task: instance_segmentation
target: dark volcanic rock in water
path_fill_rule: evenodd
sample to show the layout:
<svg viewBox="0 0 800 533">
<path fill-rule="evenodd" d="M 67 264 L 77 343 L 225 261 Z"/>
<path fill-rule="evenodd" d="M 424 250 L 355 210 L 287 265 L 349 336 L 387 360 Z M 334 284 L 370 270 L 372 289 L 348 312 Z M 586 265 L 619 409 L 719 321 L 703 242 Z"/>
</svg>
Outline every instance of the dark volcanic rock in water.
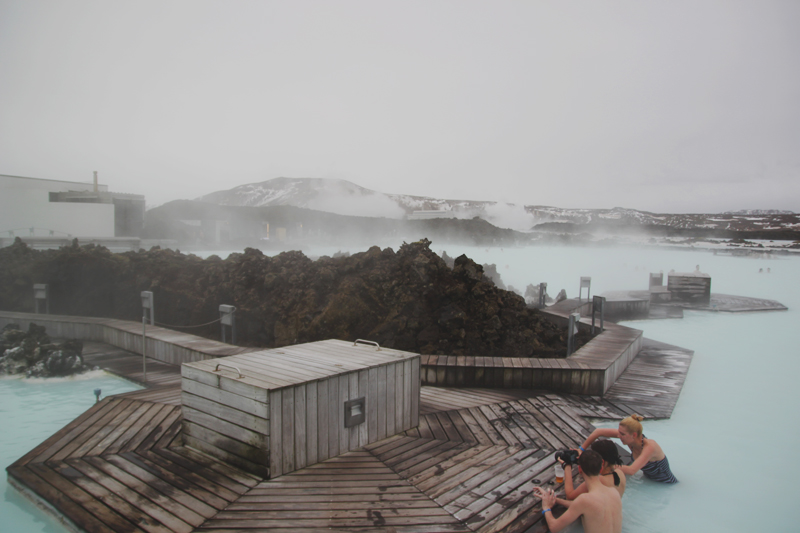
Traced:
<svg viewBox="0 0 800 533">
<path fill-rule="evenodd" d="M 238 343 L 266 348 L 333 338 L 348 340 L 368 339 L 387 347 L 428 354 L 522 357 L 563 357 L 566 350 L 566 332 L 546 319 L 545 315 L 526 306 L 523 297 L 496 287 L 478 264 L 463 255 L 455 259 L 452 269 L 430 249 L 429 240 L 402 245 L 398 251 L 373 247 L 366 252 L 338 258 L 323 257 L 315 262 L 296 250 L 269 257 L 250 247 L 223 260 L 215 256 L 204 260 L 167 249 L 112 254 L 100 246 L 68 247 L 55 251 L 30 251 L 22 242 L 0 251 L 0 308 L 32 312 L 31 284 L 50 283 L 52 313 L 141 320 L 140 291 L 147 290 L 154 292 L 156 322 L 176 329 L 217 320 L 219 304 L 235 305 Z M 219 339 L 219 323 L 186 330 L 191 333 Z"/>
<path fill-rule="evenodd" d="M 66 376 L 86 371 L 91 368 L 83 363 L 82 353 L 83 343 L 79 340 L 68 340 L 60 344 L 53 344 L 47 335 L 44 327 L 31 323 L 27 333 L 19 329 L 18 324 L 10 324 L 4 327 L 0 343 L 0 373 L 13 374 L 24 374 L 28 377 L 47 377 Z"/>
</svg>

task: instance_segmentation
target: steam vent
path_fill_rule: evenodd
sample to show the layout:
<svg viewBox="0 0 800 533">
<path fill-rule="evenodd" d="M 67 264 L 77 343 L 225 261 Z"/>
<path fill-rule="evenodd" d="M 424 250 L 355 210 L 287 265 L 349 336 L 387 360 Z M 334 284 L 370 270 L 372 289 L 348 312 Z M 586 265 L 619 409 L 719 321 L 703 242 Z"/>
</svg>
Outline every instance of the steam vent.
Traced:
<svg viewBox="0 0 800 533">
<path fill-rule="evenodd" d="M 182 402 L 184 443 L 253 473 L 268 477 L 279 476 L 361 447 L 417 426 L 419 417 L 420 355 L 381 347 L 374 343 L 328 340 L 182 364 Z"/>
</svg>

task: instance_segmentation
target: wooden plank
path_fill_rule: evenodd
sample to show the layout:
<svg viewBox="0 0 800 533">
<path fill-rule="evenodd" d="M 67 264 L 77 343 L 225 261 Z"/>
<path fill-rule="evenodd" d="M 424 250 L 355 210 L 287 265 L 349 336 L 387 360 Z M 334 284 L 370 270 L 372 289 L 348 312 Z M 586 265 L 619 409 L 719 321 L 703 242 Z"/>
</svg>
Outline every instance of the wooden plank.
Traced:
<svg viewBox="0 0 800 533">
<path fill-rule="evenodd" d="M 89 453 L 96 455 L 104 453 L 107 449 L 119 436 L 136 423 L 139 418 L 150 408 L 150 404 L 137 401 L 132 401 L 129 405 L 117 415 L 118 416 L 107 425 L 101 428 L 89 439 L 71 454 L 72 457 L 80 457 Z"/>
<path fill-rule="evenodd" d="M 284 474 L 296 470 L 294 443 L 295 403 L 295 388 L 291 387 L 281 389 L 282 413 L 281 442 L 282 452 L 282 465 L 281 469 Z"/>
<path fill-rule="evenodd" d="M 366 438 L 362 445 L 378 440 L 379 436 L 378 423 L 379 412 L 383 403 L 379 400 L 378 381 L 378 368 L 372 367 L 367 372 L 367 392 L 366 399 L 367 411 Z M 384 393 L 382 390 L 380 396 Z"/>
<path fill-rule="evenodd" d="M 350 399 L 350 380 L 348 375 L 342 375 L 338 377 L 339 389 L 339 400 L 336 404 L 337 425 L 339 440 L 339 452 L 340 454 L 350 450 L 349 429 L 344 427 L 344 403 Z"/>
<path fill-rule="evenodd" d="M 188 471 L 184 470 L 180 467 L 162 459 L 158 455 L 144 453 L 140 454 L 131 452 L 117 456 L 123 458 L 140 469 L 145 472 L 167 483 L 182 493 L 189 495 L 216 510 L 226 507 L 230 501 L 238 496 L 236 493 L 229 492 L 222 487 L 213 485 Z M 111 456 L 107 460 L 111 461 Z"/>
<path fill-rule="evenodd" d="M 481 493 L 481 486 L 487 489 L 491 487 L 495 480 L 506 480 L 506 472 L 510 476 L 525 469 L 525 459 L 537 453 L 536 450 L 529 449 L 515 450 L 509 447 L 509 451 L 515 452 L 503 456 L 501 460 L 480 469 L 473 469 L 469 478 L 445 491 L 440 490 L 437 486 L 434 498 L 439 504 L 445 506 L 455 501 L 467 492 L 476 492 Z"/>
<path fill-rule="evenodd" d="M 120 451 L 139 450 L 147 449 L 160 443 L 165 446 L 170 444 L 181 429 L 181 425 L 182 419 L 180 407 L 176 406 L 166 406 L 166 408 L 159 412 L 158 417 L 154 416 L 149 422 L 150 425 L 154 424 L 155 421 L 160 420 L 157 425 L 150 426 L 154 428 L 148 433 L 141 431 L 123 447 Z M 142 434 L 146 434 L 145 438 L 141 439 L 141 443 L 136 445 Z M 162 420 L 162 413 L 166 413 Z"/>
<path fill-rule="evenodd" d="M 114 510 L 82 489 L 44 465 L 37 463 L 30 463 L 28 468 L 56 490 L 62 493 L 100 520 L 112 531 L 139 532 L 144 531 L 137 527 Z"/>
<path fill-rule="evenodd" d="M 339 382 L 339 377 L 334 377 L 327 380 L 328 386 L 328 428 L 329 456 L 334 457 L 340 455 L 340 422 L 343 425 L 343 414 L 340 415 L 339 400 L 340 399 Z"/>
<path fill-rule="evenodd" d="M 302 468 L 308 465 L 307 454 L 307 399 L 307 384 L 301 384 L 294 387 L 294 442 L 295 468 Z"/>
<path fill-rule="evenodd" d="M 420 374 L 420 362 L 418 358 L 411 361 L 411 397 L 410 406 L 411 412 L 410 427 L 416 427 L 419 422 L 420 390 L 421 383 Z"/>
<path fill-rule="evenodd" d="M 217 509 L 207 503 L 200 497 L 193 494 L 187 490 L 181 490 L 188 488 L 187 484 L 181 479 L 162 472 L 157 473 L 153 468 L 146 468 L 145 462 L 136 454 L 130 453 L 123 456 L 117 455 L 104 457 L 103 459 L 128 475 L 139 480 L 139 485 L 146 485 L 166 495 L 171 499 L 183 506 L 186 510 L 190 510 L 200 516 L 199 523 L 217 514 Z M 202 492 L 208 495 L 207 491 Z"/>
<path fill-rule="evenodd" d="M 395 373 L 395 405 L 395 431 L 398 432 L 408 429 L 404 424 L 405 389 L 404 388 L 404 366 L 401 361 L 394 365 Z"/>
<path fill-rule="evenodd" d="M 377 376 L 375 396 L 377 397 L 377 419 L 376 440 L 384 439 L 388 436 L 387 429 L 387 411 L 389 408 L 387 391 L 387 366 L 382 366 L 377 368 Z"/>
<path fill-rule="evenodd" d="M 417 448 L 417 453 L 410 451 L 400 456 L 395 457 L 391 465 L 393 469 L 404 477 L 408 477 L 432 465 L 439 464 L 443 461 L 453 456 L 458 454 L 462 451 L 471 447 L 461 442 L 451 441 L 435 441 L 428 441 L 424 447 Z"/>
<path fill-rule="evenodd" d="M 268 417 L 259 417 L 237 409 L 233 405 L 219 403 L 199 396 L 184 392 L 181 399 L 182 405 L 242 427 L 254 432 L 267 436 L 269 435 L 269 422 Z"/>
<path fill-rule="evenodd" d="M 183 429 L 184 433 L 183 438 L 187 445 L 237 466 L 248 472 L 266 476 L 266 451 L 251 447 L 243 443 L 189 422 L 184 421 Z"/>
<path fill-rule="evenodd" d="M 186 446 L 180 446 L 167 449 L 160 449 L 155 452 L 170 457 L 174 462 L 177 456 L 183 457 L 193 464 L 197 464 L 224 477 L 224 479 L 229 479 L 233 485 L 228 485 L 231 490 L 239 491 L 243 493 L 249 488 L 255 487 L 263 478 L 259 476 L 255 476 L 218 460 L 208 455 L 200 453 Z M 222 478 L 210 477 L 219 483 L 223 484 Z M 238 487 L 246 487 L 242 490 Z"/>
<path fill-rule="evenodd" d="M 413 426 L 411 422 L 412 418 L 411 411 L 412 400 L 411 402 L 412 388 L 411 384 L 412 376 L 412 360 L 408 359 L 403 362 L 403 370 L 404 374 L 403 389 L 404 393 L 403 402 L 403 431 Z"/>
<path fill-rule="evenodd" d="M 356 399 L 360 397 L 361 393 L 359 390 L 359 376 L 360 372 L 354 372 L 349 374 L 349 395 L 348 400 Z M 349 439 L 349 446 L 348 450 L 354 450 L 362 445 L 359 440 L 360 431 L 363 424 L 346 429 Z"/>
<path fill-rule="evenodd" d="M 112 527 L 100 520 L 95 515 L 73 499 L 71 493 L 66 493 L 52 485 L 39 476 L 31 468 L 32 464 L 28 466 L 8 467 L 8 472 L 21 484 L 27 487 L 45 500 L 70 520 L 89 533 L 114 533 Z"/>
<path fill-rule="evenodd" d="M 193 530 L 192 526 L 154 504 L 134 491 L 82 460 L 72 460 L 68 463 L 60 463 L 56 470 L 63 476 L 71 478 L 74 483 L 98 500 L 102 501 L 114 509 L 128 520 L 139 525 L 146 531 L 152 533 L 189 532 Z M 142 514 L 149 516 L 152 520 L 142 520 Z M 72 469 L 82 475 L 70 474 L 69 469 Z"/>
<path fill-rule="evenodd" d="M 304 445 L 306 449 L 306 464 L 314 464 L 318 462 L 319 438 L 318 431 L 319 417 L 317 397 L 318 391 L 318 382 L 311 382 L 306 384 L 306 430 L 305 428 L 306 439 Z"/>
<path fill-rule="evenodd" d="M 205 521 L 204 516 L 198 513 L 193 507 L 180 502 L 181 496 L 167 484 L 162 482 L 148 483 L 129 472 L 127 467 L 136 468 L 115 456 L 109 458 L 122 463 L 122 467 L 100 456 L 95 456 L 82 459 L 87 463 L 107 476 L 150 501 L 153 505 L 158 507 L 192 526 L 197 527 Z M 152 507 L 150 512 L 157 512 Z"/>
<path fill-rule="evenodd" d="M 227 405 L 233 408 L 260 418 L 269 419 L 269 401 L 260 401 L 249 398 L 211 386 L 187 379 L 182 379 L 182 389 L 184 394 L 192 394 L 220 404 Z"/>
<path fill-rule="evenodd" d="M 269 437 L 262 434 L 251 431 L 245 428 L 186 406 L 182 409 L 184 421 L 192 423 L 210 430 L 253 447 L 261 449 L 268 449 L 269 441 Z"/>
<path fill-rule="evenodd" d="M 399 432 L 396 422 L 396 365 L 388 365 L 386 368 L 386 406 L 387 404 L 386 416 L 387 436 L 393 435 Z"/>
</svg>

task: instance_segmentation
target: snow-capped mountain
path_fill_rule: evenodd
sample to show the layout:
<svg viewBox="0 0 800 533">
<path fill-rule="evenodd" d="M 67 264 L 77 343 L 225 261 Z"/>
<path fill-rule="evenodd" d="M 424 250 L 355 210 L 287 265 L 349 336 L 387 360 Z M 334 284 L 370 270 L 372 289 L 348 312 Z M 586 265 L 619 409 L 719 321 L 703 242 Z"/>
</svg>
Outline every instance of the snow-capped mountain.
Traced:
<svg viewBox="0 0 800 533">
<path fill-rule="evenodd" d="M 493 202 L 479 201 L 444 200 L 420 196 L 387 194 L 364 188 L 345 180 L 321 178 L 276 178 L 264 182 L 242 185 L 226 191 L 218 191 L 196 199 L 200 201 L 222 205 L 259 207 L 264 206 L 288 205 L 344 215 L 402 219 L 421 211 L 440 211 L 440 218 L 471 218 L 478 216 L 498 227 L 526 231 L 536 224 L 536 217 L 525 206 Z"/>
<path fill-rule="evenodd" d="M 612 209 L 567 209 L 547 206 L 523 205 L 483 201 L 448 200 L 419 196 L 388 194 L 367 189 L 345 180 L 322 178 L 275 178 L 264 182 L 248 184 L 202 196 L 196 200 L 220 205 L 257 207 L 287 205 L 343 215 L 400 219 L 417 216 L 466 219 L 480 217 L 497 227 L 526 232 L 541 224 L 540 230 L 552 226 L 552 222 L 601 227 L 646 226 L 665 226 L 684 229 L 704 228 L 713 229 L 751 230 L 797 229 L 800 225 L 800 216 L 792 213 L 767 210 L 747 210 L 734 213 L 712 214 L 659 214 L 617 207 Z"/>
</svg>

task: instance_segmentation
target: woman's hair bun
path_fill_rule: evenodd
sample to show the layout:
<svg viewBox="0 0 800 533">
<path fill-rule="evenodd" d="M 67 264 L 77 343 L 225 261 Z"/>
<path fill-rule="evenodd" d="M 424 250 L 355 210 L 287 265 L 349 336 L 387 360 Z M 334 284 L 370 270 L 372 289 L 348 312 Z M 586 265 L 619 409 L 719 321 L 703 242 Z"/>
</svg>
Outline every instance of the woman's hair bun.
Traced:
<svg viewBox="0 0 800 533">
<path fill-rule="evenodd" d="M 632 418 L 637 421 L 640 422 L 644 420 L 644 417 L 640 415 L 636 414 L 632 414 L 631 417 Z"/>
</svg>

